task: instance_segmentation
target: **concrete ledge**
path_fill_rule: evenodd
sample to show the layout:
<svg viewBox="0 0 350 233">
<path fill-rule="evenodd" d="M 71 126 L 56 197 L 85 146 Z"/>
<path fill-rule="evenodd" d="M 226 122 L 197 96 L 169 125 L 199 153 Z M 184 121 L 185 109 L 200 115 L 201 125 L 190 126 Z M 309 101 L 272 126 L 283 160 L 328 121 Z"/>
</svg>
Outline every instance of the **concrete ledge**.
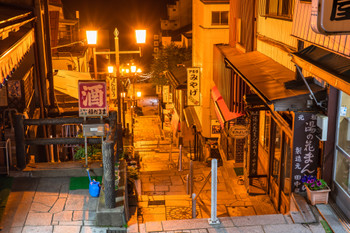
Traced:
<svg viewBox="0 0 350 233">
<path fill-rule="evenodd" d="M 104 194 L 104 193 L 101 189 L 101 191 L 97 208 L 96 213 L 96 225 L 99 226 L 104 226 L 121 227 L 125 226 L 126 222 L 124 205 L 120 205 L 121 202 L 124 203 L 124 199 L 116 198 L 117 204 L 118 206 L 112 209 L 108 209 L 105 207 Z"/>
<path fill-rule="evenodd" d="M 74 177 L 87 176 L 86 167 L 84 167 L 85 163 L 81 162 L 63 162 L 59 163 L 40 163 L 28 164 L 24 170 L 20 171 L 10 171 L 10 176 L 15 177 Z M 97 161 L 96 163 L 89 164 L 90 172 L 91 176 L 103 176 L 103 169 Z"/>
</svg>

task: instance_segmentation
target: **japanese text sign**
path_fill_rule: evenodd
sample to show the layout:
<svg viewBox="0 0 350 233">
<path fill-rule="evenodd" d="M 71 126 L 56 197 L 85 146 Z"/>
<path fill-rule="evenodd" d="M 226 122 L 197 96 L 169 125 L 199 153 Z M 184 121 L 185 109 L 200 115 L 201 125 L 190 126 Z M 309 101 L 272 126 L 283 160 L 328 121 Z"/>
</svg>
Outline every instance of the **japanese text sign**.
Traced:
<svg viewBox="0 0 350 233">
<path fill-rule="evenodd" d="M 256 176 L 258 171 L 258 158 L 259 138 L 259 111 L 251 111 L 251 117 L 250 122 L 251 120 L 250 133 L 250 149 L 249 168 L 249 175 L 252 176 Z"/>
<path fill-rule="evenodd" d="M 108 114 L 107 96 L 106 89 L 106 82 L 102 81 L 79 81 L 78 85 L 79 97 L 79 117 L 100 116 L 107 116 Z"/>
<path fill-rule="evenodd" d="M 170 89 L 169 91 L 169 86 L 165 85 L 167 86 L 163 86 L 163 101 L 164 103 L 168 103 L 169 101 L 169 93 Z"/>
<path fill-rule="evenodd" d="M 303 112 L 295 113 L 294 125 L 293 152 L 292 175 L 292 190 L 295 192 L 305 191 L 304 187 L 300 180 L 305 175 L 312 175 L 316 176 L 317 170 L 319 140 L 316 137 L 316 121 L 317 119 L 316 114 Z"/>
<path fill-rule="evenodd" d="M 192 106 L 199 106 L 200 104 L 200 68 L 187 68 L 187 105 Z"/>
<path fill-rule="evenodd" d="M 332 0 L 334 1 L 326 0 L 312 0 L 311 11 L 311 27 L 314 32 L 323 34 L 342 33 L 350 33 L 350 2 L 347 0 Z"/>
<path fill-rule="evenodd" d="M 117 99 L 117 78 L 111 78 L 109 79 L 110 83 L 110 99 L 112 100 Z"/>
</svg>

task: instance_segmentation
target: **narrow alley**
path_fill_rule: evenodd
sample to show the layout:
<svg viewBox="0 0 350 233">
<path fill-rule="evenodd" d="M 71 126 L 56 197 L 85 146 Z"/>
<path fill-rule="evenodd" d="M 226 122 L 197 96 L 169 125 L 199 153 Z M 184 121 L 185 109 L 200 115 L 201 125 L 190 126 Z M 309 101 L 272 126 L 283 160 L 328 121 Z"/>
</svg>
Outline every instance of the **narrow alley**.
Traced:
<svg viewBox="0 0 350 233">
<path fill-rule="evenodd" d="M 140 104 L 143 109 L 143 116 L 137 116 L 135 120 L 134 131 L 134 139 L 135 153 L 139 153 L 140 163 L 140 182 L 138 186 L 138 216 L 133 216 L 129 222 L 130 225 L 136 222 L 142 223 L 154 221 L 188 219 L 192 219 L 192 200 L 189 190 L 191 188 L 187 181 L 190 173 L 190 150 L 185 146 L 182 150 L 182 168 L 179 168 L 179 157 L 180 151 L 175 142 L 171 145 L 171 131 L 169 122 L 164 122 L 162 130 L 162 125 L 158 115 L 154 115 L 157 111 L 157 106 L 151 105 L 149 101 L 145 100 Z M 218 177 L 217 194 L 218 198 L 217 213 L 218 217 L 277 214 L 268 196 L 264 194 L 256 195 L 248 195 L 246 189 L 235 172 L 232 164 L 224 163 L 226 165 L 218 167 Z M 211 185 L 210 172 L 211 168 L 205 162 L 197 161 L 193 161 L 193 191 L 196 195 L 200 192 L 196 202 L 196 218 L 210 218 L 210 211 Z"/>
</svg>

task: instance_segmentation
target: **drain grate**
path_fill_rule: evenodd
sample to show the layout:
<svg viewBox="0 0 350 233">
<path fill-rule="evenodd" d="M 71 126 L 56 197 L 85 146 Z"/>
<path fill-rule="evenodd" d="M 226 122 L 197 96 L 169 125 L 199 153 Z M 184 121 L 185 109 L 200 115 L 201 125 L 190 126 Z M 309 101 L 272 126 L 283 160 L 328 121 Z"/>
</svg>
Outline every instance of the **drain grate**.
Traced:
<svg viewBox="0 0 350 233">
<path fill-rule="evenodd" d="M 165 205 L 165 200 L 156 200 L 154 201 L 148 201 L 148 205 Z"/>
</svg>

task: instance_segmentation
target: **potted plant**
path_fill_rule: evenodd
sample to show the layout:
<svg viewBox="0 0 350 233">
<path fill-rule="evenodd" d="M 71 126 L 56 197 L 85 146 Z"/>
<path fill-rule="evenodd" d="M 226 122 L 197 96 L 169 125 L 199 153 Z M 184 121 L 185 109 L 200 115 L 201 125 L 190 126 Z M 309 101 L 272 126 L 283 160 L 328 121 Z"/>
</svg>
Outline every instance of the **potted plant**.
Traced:
<svg viewBox="0 0 350 233">
<path fill-rule="evenodd" d="M 328 198 L 330 190 L 330 189 L 327 184 L 323 179 L 317 179 L 316 177 L 312 176 L 308 175 L 310 176 L 304 176 L 301 180 L 304 185 L 306 189 L 308 200 L 310 201 L 312 205 L 319 204 L 327 204 L 328 202 Z"/>
</svg>

